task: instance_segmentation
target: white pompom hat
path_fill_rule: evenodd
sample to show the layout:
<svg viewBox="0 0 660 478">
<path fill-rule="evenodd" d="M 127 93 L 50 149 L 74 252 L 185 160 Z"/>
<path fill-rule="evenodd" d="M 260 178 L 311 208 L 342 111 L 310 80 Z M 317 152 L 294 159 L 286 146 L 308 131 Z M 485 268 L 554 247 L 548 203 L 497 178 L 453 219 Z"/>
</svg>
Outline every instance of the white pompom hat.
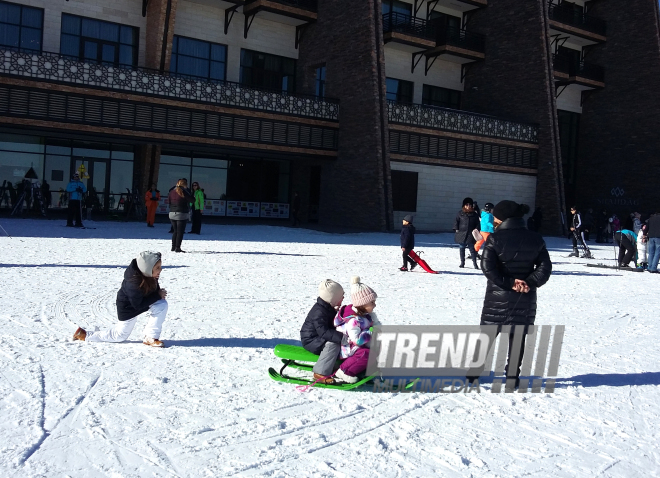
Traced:
<svg viewBox="0 0 660 478">
<path fill-rule="evenodd" d="M 353 276 L 351 279 L 351 297 L 352 305 L 356 306 L 356 307 L 365 305 L 375 301 L 377 297 L 376 293 L 373 289 L 366 285 L 360 282 L 360 276 Z"/>
</svg>

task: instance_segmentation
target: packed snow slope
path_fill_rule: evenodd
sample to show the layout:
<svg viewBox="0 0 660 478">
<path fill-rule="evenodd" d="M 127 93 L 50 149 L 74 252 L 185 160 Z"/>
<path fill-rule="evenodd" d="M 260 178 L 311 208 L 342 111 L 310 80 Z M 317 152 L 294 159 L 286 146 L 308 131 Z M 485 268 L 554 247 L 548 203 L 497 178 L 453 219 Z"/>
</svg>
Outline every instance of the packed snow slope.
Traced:
<svg viewBox="0 0 660 478">
<path fill-rule="evenodd" d="M 185 235 L 182 254 L 171 253 L 167 225 L 96 223 L 97 230 L 64 228 L 60 221 L 2 219 L 1 223 L 14 238 L 0 237 L 2 285 L 0 299 L 0 476 L 141 477 L 153 476 L 386 477 L 470 476 L 643 477 L 660 475 L 660 354 L 659 347 L 660 275 L 584 267 L 586 260 L 569 258 L 570 241 L 559 238 L 546 239 L 555 268 L 549 283 L 538 291 L 537 323 L 567 326 L 555 394 L 489 394 L 486 384 L 481 394 L 374 393 L 371 386 L 351 392 L 315 389 L 307 394 L 268 378 L 266 369 L 279 363 L 271 351 L 277 343 L 298 343 L 301 322 L 316 299 L 317 285 L 324 278 L 334 278 L 348 289 L 351 275 L 358 275 L 379 294 L 376 311 L 384 324 L 478 325 L 486 281 L 479 270 L 458 268 L 458 253 L 450 234 L 417 234 L 416 243 L 431 267 L 443 274 L 401 273 L 398 234 L 332 234 L 280 227 L 203 225 L 202 236 Z M 169 311 L 162 337 L 168 348 L 154 349 L 141 344 L 142 316 L 128 343 L 92 344 L 71 341 L 75 327 L 110 327 L 116 320 L 115 297 L 127 265 L 142 250 L 162 250 L 164 268 L 160 282 L 168 291 Z M 596 262 L 613 263 L 613 246 L 593 246 Z"/>
</svg>

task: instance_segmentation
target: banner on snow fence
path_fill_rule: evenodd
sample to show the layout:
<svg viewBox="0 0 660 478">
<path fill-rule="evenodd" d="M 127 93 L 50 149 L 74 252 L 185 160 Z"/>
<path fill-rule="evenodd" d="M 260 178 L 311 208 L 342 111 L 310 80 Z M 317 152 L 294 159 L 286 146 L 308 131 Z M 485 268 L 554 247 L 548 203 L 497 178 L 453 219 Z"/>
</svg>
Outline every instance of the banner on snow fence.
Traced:
<svg viewBox="0 0 660 478">
<path fill-rule="evenodd" d="M 453 393 L 470 390 L 486 377 L 493 375 L 491 392 L 500 393 L 503 382 L 509 391 L 513 391 L 516 379 L 516 370 L 520 367 L 518 392 L 526 392 L 531 383 L 531 392 L 553 392 L 558 369 L 565 326 L 484 325 L 480 326 L 382 326 L 375 328 L 371 339 L 367 374 L 374 375 L 404 377 L 418 377 L 416 387 L 408 386 L 407 390 Z M 395 381 L 391 380 L 375 384 L 374 391 L 391 391 Z M 438 380 L 422 379 L 422 377 L 456 377 L 452 379 Z"/>
<path fill-rule="evenodd" d="M 259 202 L 235 201 L 227 201 L 226 204 L 227 205 L 226 212 L 227 217 L 259 217 Z"/>
<path fill-rule="evenodd" d="M 289 218 L 289 204 L 285 203 L 268 203 L 262 202 L 260 209 L 260 217 L 273 218 L 282 218 L 284 219 Z"/>
</svg>

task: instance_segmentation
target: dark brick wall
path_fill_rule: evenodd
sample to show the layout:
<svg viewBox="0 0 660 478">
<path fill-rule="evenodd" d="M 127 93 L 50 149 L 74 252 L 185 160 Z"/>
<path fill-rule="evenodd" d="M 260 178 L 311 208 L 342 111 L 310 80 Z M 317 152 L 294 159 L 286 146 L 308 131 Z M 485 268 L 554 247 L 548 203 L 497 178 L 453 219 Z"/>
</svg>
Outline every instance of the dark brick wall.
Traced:
<svg viewBox="0 0 660 478">
<path fill-rule="evenodd" d="M 585 60 L 605 67 L 605 88 L 589 95 L 585 100 L 581 117 L 576 181 L 578 200 L 582 207 L 606 208 L 611 212 L 628 215 L 631 211 L 650 212 L 660 210 L 660 44 L 658 6 L 657 0 L 628 0 L 624 2 L 596 1 L 589 13 L 607 22 L 607 42 L 594 48 L 586 54 Z"/>
<path fill-rule="evenodd" d="M 497 0 L 489 2 L 487 7 L 474 12 L 467 25 L 468 30 L 486 35 L 486 60 L 471 65 L 466 75 L 462 105 L 464 109 L 507 118 L 540 124 L 536 205 L 543 207 L 545 233 L 559 234 L 563 231 L 560 213 L 563 209 L 563 183 L 561 167 L 557 116 L 551 67 L 549 62 L 550 50 L 546 17 L 547 0 Z"/>
<path fill-rule="evenodd" d="M 321 64 L 326 64 L 326 96 L 340 99 L 340 123 L 337 160 L 323 163 L 319 220 L 320 224 L 356 227 L 373 230 L 392 229 L 392 216 L 389 160 L 387 148 L 387 113 L 385 101 L 385 83 L 380 0 L 322 0 L 318 6 L 318 21 L 308 26 L 301 43 L 298 64 L 298 83 L 301 92 L 314 93 L 314 69 Z"/>
</svg>

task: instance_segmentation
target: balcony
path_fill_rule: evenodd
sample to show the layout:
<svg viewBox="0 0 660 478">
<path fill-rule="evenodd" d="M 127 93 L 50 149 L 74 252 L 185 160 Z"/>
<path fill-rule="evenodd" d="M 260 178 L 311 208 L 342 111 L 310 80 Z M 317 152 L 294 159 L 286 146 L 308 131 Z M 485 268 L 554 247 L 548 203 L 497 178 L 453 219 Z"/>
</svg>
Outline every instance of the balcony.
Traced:
<svg viewBox="0 0 660 478">
<path fill-rule="evenodd" d="M 464 30 L 456 27 L 438 26 L 436 29 L 436 47 L 425 52 L 426 57 L 436 57 L 442 55 L 444 60 L 462 64 L 485 59 L 485 36 Z"/>
<path fill-rule="evenodd" d="M 570 36 L 577 43 L 582 45 L 598 43 L 606 41 L 606 22 L 597 18 L 591 16 L 560 5 L 551 4 L 549 7 L 549 20 L 551 31 L 554 30 Z"/>
<path fill-rule="evenodd" d="M 435 107 L 427 105 L 399 103 L 395 101 L 388 101 L 388 119 L 389 123 L 403 124 L 420 127 L 424 127 L 465 134 L 530 143 L 538 143 L 538 126 L 531 124 L 512 121 L 506 119 L 446 108 Z"/>
<path fill-rule="evenodd" d="M 467 12 L 479 8 L 485 8 L 488 4 L 488 0 L 431 0 L 431 2 L 435 4 L 433 7 L 443 7 L 461 11 L 462 12 Z"/>
<path fill-rule="evenodd" d="M 298 26 L 305 23 L 313 22 L 317 21 L 318 0 L 245 0 L 243 3 L 243 12 L 246 18 L 246 23 L 252 17 L 260 12 L 264 12 L 263 18 Z"/>
<path fill-rule="evenodd" d="M 604 69 L 597 65 L 580 60 L 579 62 L 572 61 L 570 57 L 556 54 L 553 57 L 554 76 L 557 86 L 575 84 L 585 88 L 602 88 L 605 86 L 604 79 Z"/>
<path fill-rule="evenodd" d="M 180 76 L 143 68 L 121 67 L 80 61 L 54 53 L 30 53 L 0 49 L 0 76 L 17 77 L 46 82 L 112 91 L 119 91 L 172 100 L 180 100 L 236 108 L 270 112 L 333 121 L 338 121 L 339 104 L 338 100 L 254 88 L 236 83 Z"/>
<path fill-rule="evenodd" d="M 384 43 L 392 42 L 413 47 L 416 49 L 430 49 L 436 46 L 436 38 L 437 34 L 435 25 L 431 22 L 404 14 L 391 12 L 383 15 L 383 23 Z"/>
</svg>

